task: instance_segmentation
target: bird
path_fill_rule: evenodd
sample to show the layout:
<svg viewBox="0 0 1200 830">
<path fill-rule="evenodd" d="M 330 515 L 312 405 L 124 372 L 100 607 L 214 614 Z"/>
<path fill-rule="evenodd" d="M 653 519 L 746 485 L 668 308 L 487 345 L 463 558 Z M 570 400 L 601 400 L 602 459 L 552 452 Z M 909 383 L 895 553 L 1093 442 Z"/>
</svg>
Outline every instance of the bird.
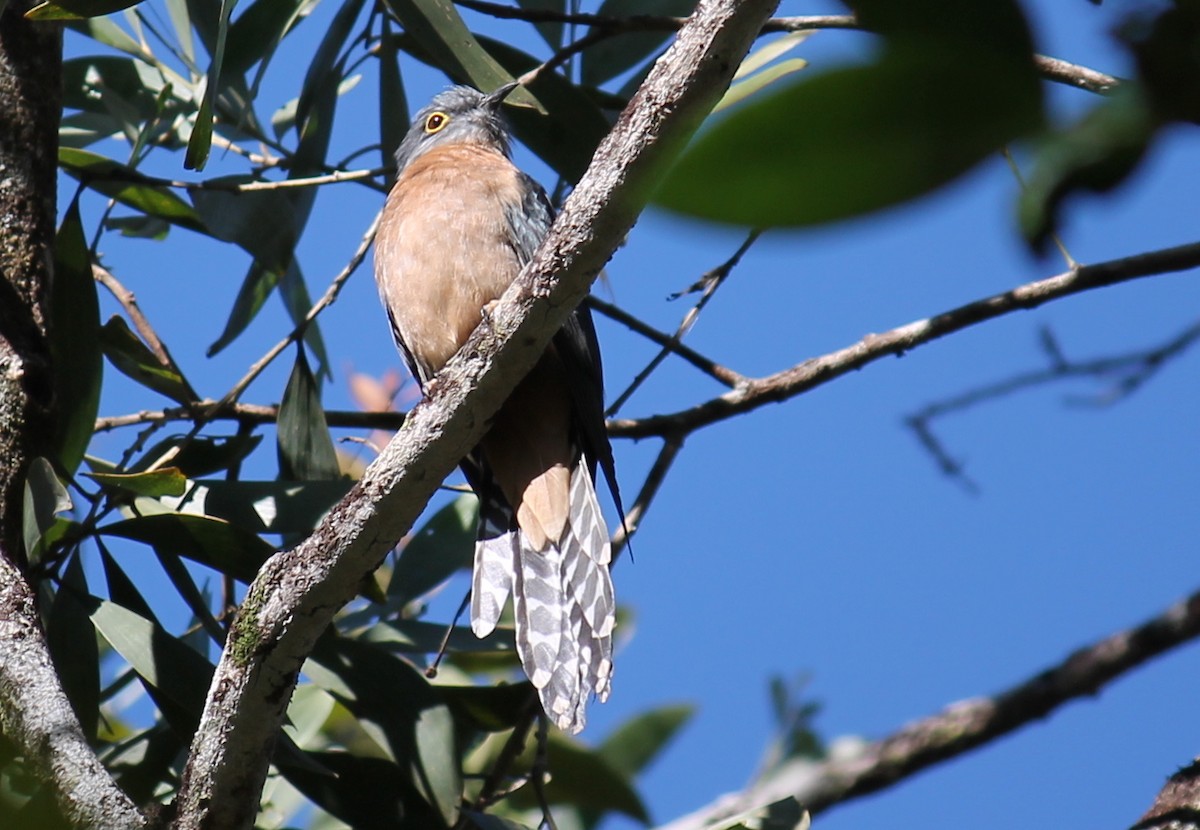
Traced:
<svg viewBox="0 0 1200 830">
<path fill-rule="evenodd" d="M 611 543 L 594 484 L 598 465 L 623 518 L 612 450 L 604 425 L 602 366 L 596 334 L 588 308 L 580 305 L 557 332 L 538 361 L 498 411 L 483 438 L 459 466 L 481 502 L 472 571 L 470 611 L 473 634 L 482 638 L 494 631 L 511 594 L 513 598 L 516 647 L 520 662 L 551 721 L 566 733 L 579 733 L 586 724 L 586 706 L 593 695 L 603 703 L 611 691 L 615 602 L 610 570 Z M 415 115 L 396 152 L 397 176 L 383 207 L 375 242 L 375 280 L 398 348 L 423 393 L 534 254 L 556 214 L 543 188 L 511 161 L 511 134 L 500 107 L 518 83 L 507 83 L 487 95 L 464 85 L 443 90 Z"/>
</svg>

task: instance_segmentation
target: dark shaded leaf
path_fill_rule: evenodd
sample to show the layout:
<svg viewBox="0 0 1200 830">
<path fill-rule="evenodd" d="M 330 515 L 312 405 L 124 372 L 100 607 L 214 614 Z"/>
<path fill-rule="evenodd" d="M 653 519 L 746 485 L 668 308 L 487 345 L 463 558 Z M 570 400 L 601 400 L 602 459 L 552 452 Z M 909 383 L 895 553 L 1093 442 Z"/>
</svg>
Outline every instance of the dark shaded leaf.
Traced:
<svg viewBox="0 0 1200 830">
<path fill-rule="evenodd" d="M 298 534 L 311 532 L 326 512 L 347 493 L 353 483 L 347 479 L 303 482 L 289 481 L 224 481 L 208 480 L 197 482 L 190 499 L 202 504 L 204 514 L 226 520 L 242 528 L 258 533 Z"/>
<path fill-rule="evenodd" d="M 447 625 L 410 619 L 399 618 L 378 623 L 365 630 L 360 638 L 397 654 L 432 654 L 438 651 L 447 633 Z M 477 638 L 469 627 L 460 626 L 452 629 L 447 644 L 449 652 L 500 652 L 515 655 L 515 645 L 512 629 L 500 628 L 484 639 Z"/>
<path fill-rule="evenodd" d="M 526 88 L 537 98 L 542 108 L 507 106 L 504 110 L 517 138 L 569 182 L 575 183 L 587 168 L 600 141 L 610 129 L 610 124 L 595 102 L 582 90 L 556 73 L 544 73 Z M 478 39 L 507 71 L 516 76 L 538 65 L 539 60 L 502 42 L 483 37 Z"/>
<path fill-rule="evenodd" d="M 626 721 L 606 738 L 597 751 L 612 767 L 631 778 L 643 770 L 663 749 L 694 714 L 695 707 L 687 704 L 660 707 L 640 714 Z"/>
<path fill-rule="evenodd" d="M 442 818 L 408 785 L 405 773 L 394 763 L 385 759 L 357 756 L 343 751 L 309 752 L 308 755 L 334 774 L 322 775 L 295 769 L 283 769 L 284 777 L 302 793 L 327 812 L 359 830 L 394 830 L 398 827 L 438 828 L 442 826 Z"/>
<path fill-rule="evenodd" d="M 584 84 L 598 86 L 645 61 L 675 34 L 674 28 L 650 31 L 630 31 L 605 39 L 584 52 L 581 61 L 581 78 Z M 601 4 L 598 14 L 609 17 L 625 17 L 633 15 L 673 16 L 685 17 L 691 15 L 697 0 L 606 0 Z"/>
<path fill-rule="evenodd" d="M 1106 192 L 1124 181 L 1140 162 L 1154 136 L 1156 125 L 1139 90 L 1130 83 L 1119 88 L 1113 96 L 1097 106 L 1077 124 L 1049 136 L 1037 150 L 1034 167 L 1021 194 L 1018 209 L 1021 229 L 1034 250 L 1042 251 L 1057 227 L 1061 207 L 1067 198 L 1082 191 Z"/>
<path fill-rule="evenodd" d="M 516 684 L 492 686 L 443 686 L 439 688 L 456 719 L 466 730 L 475 731 L 497 732 L 514 728 L 530 710 L 538 705 L 535 690 L 529 682 L 521 682 Z"/>
<path fill-rule="evenodd" d="M 1148 102 L 1158 117 L 1165 121 L 1180 121 L 1200 123 L 1200 4 L 1192 0 L 1188 2 L 1176 2 L 1164 10 L 1147 25 L 1136 16 L 1125 25 L 1125 38 L 1130 41 L 1137 60 L 1139 78 Z"/>
<path fill-rule="evenodd" d="M 180 403 L 187 404 L 199 398 L 175 363 L 165 367 L 154 354 L 128 326 L 124 319 L 114 315 L 99 332 L 101 346 L 104 354 L 121 373 L 144 386 Z"/>
<path fill-rule="evenodd" d="M 94 473 L 83 474 L 100 484 L 105 490 L 116 491 L 155 498 L 162 496 L 181 496 L 186 491 L 188 480 L 179 469 L 173 466 L 152 471 L 126 474 Z"/>
<path fill-rule="evenodd" d="M 392 34 L 390 17 L 384 16 L 383 29 L 379 49 L 379 109 L 381 166 L 389 167 L 395 164 L 395 152 L 408 127 L 408 104 L 401 76 L 396 43 Z"/>
<path fill-rule="evenodd" d="M 613 767 L 597 752 L 558 732 L 552 732 L 548 742 L 548 767 L 555 772 L 553 779 L 544 787 L 548 804 L 563 804 L 598 813 L 616 811 L 644 823 L 649 823 L 649 815 L 628 777 Z M 526 787 L 516 792 L 509 800 L 515 805 L 527 809 L 536 807 L 536 800 L 531 788 Z"/>
<path fill-rule="evenodd" d="M 222 334 L 206 351 L 206 356 L 211 357 L 220 352 L 242 333 L 259 311 L 280 280 L 280 273 L 265 268 L 256 261 L 249 269 L 237 296 Z"/>
<path fill-rule="evenodd" d="M 407 602 L 423 595 L 447 579 L 458 570 L 471 567 L 473 554 L 478 512 L 478 499 L 472 494 L 464 494 L 438 511 L 406 544 L 394 570 L 388 588 L 388 595 L 402 602 Z"/>
<path fill-rule="evenodd" d="M 277 449 L 281 477 L 286 480 L 306 481 L 333 480 L 340 477 L 340 470 L 334 446 L 320 401 L 319 386 L 308 365 L 303 347 L 298 347 L 296 361 L 281 402 L 277 420 Z"/>
<path fill-rule="evenodd" d="M 120 217 L 110 217 L 104 220 L 105 229 L 118 231 L 123 237 L 149 239 L 157 241 L 161 241 L 168 237 L 170 225 L 159 218 L 143 215 Z"/>
<path fill-rule="evenodd" d="M 228 75 L 244 75 L 254 64 L 267 59 L 274 51 L 283 37 L 300 18 L 300 14 L 307 4 L 300 2 L 282 2 L 278 0 L 255 0 L 239 14 L 238 19 L 229 27 L 222 72 Z"/>
<path fill-rule="evenodd" d="M 283 272 L 292 260 L 296 240 L 294 208 L 290 196 L 279 190 L 259 190 L 236 192 L 217 189 L 193 190 L 191 197 L 196 211 L 212 235 L 221 240 L 234 243 L 252 255 L 262 268 L 274 272 Z M 252 180 L 244 175 L 214 179 L 217 184 L 244 183 Z"/>
<path fill-rule="evenodd" d="M 359 725 L 389 754 L 391 759 L 407 768 L 412 785 L 436 811 L 445 826 L 452 826 L 457 819 L 462 793 L 461 768 L 455 739 L 454 720 L 438 689 L 430 685 L 413 666 L 370 644 L 341 637 L 325 636 L 319 642 L 305 671 L 316 684 L 332 694 L 356 716 Z"/>
<path fill-rule="evenodd" d="M 328 356 L 317 320 L 305 324 L 305 319 L 314 305 L 298 264 L 294 264 L 284 274 L 279 286 L 280 293 L 293 325 L 298 326 L 305 325 L 304 342 L 312 352 L 317 365 L 316 376 L 331 379 L 332 373 L 329 367 Z"/>
<path fill-rule="evenodd" d="M 99 304 L 90 255 L 82 227 L 77 198 L 69 206 L 56 236 L 54 258 L 55 277 L 51 282 L 49 302 L 49 346 L 54 369 L 53 375 L 55 407 L 58 416 L 55 426 L 53 446 L 62 469 L 71 474 L 76 470 L 90 441 L 98 409 L 104 361 L 99 347 Z M 81 152 L 65 150 L 59 152 Z"/>
<path fill-rule="evenodd" d="M 483 830 L 535 830 L 528 826 L 504 817 L 470 810 L 465 810 L 464 815 L 468 821 L 468 825 Z"/>
<path fill-rule="evenodd" d="M 156 111 L 156 94 L 162 87 L 162 81 L 158 80 L 159 87 L 151 86 L 158 72 L 144 62 L 134 58 L 111 55 L 91 55 L 66 60 L 63 64 L 63 107 L 113 117 L 102 99 L 104 94 L 119 96 L 145 120 L 152 118 Z"/>
<path fill-rule="evenodd" d="M 48 647 L 63 688 L 83 729 L 83 734 L 90 740 L 96 738 L 99 715 L 99 656 L 95 631 L 86 608 L 79 598 L 89 594 L 80 552 L 76 549 L 71 555 L 62 576 L 61 586 L 56 593 L 47 618 L 46 633 Z"/>
<path fill-rule="evenodd" d="M 262 441 L 262 435 L 210 436 L 189 438 L 184 435 L 172 435 L 162 440 L 144 454 L 132 468 L 133 472 L 139 471 L 160 459 L 165 453 L 181 446 L 170 463 L 190 479 L 230 469 L 247 457 Z"/>
<path fill-rule="evenodd" d="M 556 50 L 563 45 L 563 35 L 565 28 L 563 23 L 552 21 L 536 22 L 533 25 L 549 46 Z M 557 12 L 561 14 L 566 12 L 566 0 L 517 0 L 517 5 L 524 9 L 531 10 Z"/>
<path fill-rule="evenodd" d="M 25 14 L 27 18 L 37 20 L 66 20 L 99 17 L 137 5 L 142 0 L 45 0 Z"/>
<path fill-rule="evenodd" d="M 387 5 L 401 22 L 405 30 L 433 63 L 458 83 L 469 83 L 477 89 L 487 92 L 513 80 L 512 76 L 484 49 L 462 20 L 451 0 L 386 0 Z M 508 98 L 511 103 L 528 106 L 538 106 L 538 102 L 528 90 L 519 87 Z"/>
<path fill-rule="evenodd" d="M 326 90 L 336 90 L 342 79 L 342 64 L 339 57 L 363 8 L 364 0 L 347 0 L 337 11 L 309 64 L 301 90 L 297 107 L 297 123 L 303 124 L 308 119 L 315 100 L 324 94 Z"/>
<path fill-rule="evenodd" d="M 161 514 L 135 517 L 100 527 L 98 531 L 101 535 L 116 536 L 146 543 L 166 553 L 181 555 L 248 583 L 253 579 L 262 563 L 274 552 L 274 548 L 253 533 L 218 519 L 184 514 Z"/>
<path fill-rule="evenodd" d="M 63 170 L 92 189 L 139 211 L 200 233 L 208 233 L 198 214 L 185 202 L 165 187 L 152 183 L 132 168 L 88 151 L 69 147 L 59 147 L 59 163 Z"/>
</svg>

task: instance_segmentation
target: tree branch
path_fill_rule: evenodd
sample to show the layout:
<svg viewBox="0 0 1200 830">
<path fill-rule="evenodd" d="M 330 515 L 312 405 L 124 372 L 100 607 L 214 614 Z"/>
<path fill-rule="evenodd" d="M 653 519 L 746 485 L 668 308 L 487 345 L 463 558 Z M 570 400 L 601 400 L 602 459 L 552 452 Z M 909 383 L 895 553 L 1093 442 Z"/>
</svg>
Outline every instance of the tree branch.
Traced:
<svg viewBox="0 0 1200 830">
<path fill-rule="evenodd" d="M 1045 303 L 1090 290 L 1145 277 L 1200 267 L 1200 242 L 1080 267 L 948 311 L 880 334 L 869 334 L 849 347 L 810 360 L 764 378 L 750 380 L 730 392 L 679 412 L 638 419 L 618 419 L 609 422 L 610 434 L 617 437 L 639 438 L 689 432 L 758 408 L 766 404 L 784 401 L 889 355 L 898 355 L 957 331 L 1020 310 L 1035 308 Z"/>
<path fill-rule="evenodd" d="M 33 774 L 53 789 L 58 806 L 73 827 L 89 830 L 119 830 L 144 827 L 147 821 L 109 775 L 92 750 L 62 688 L 42 630 L 33 592 L 6 549 L 0 548 L 0 731 L 20 748 Z"/>
<path fill-rule="evenodd" d="M 785 763 L 742 793 L 724 796 L 713 804 L 668 825 L 663 830 L 694 830 L 757 805 L 792 796 L 813 813 L 891 786 L 935 764 L 956 757 L 1044 717 L 1071 700 L 1096 695 L 1106 684 L 1153 658 L 1200 636 L 1200 593 L 1196 593 L 1134 629 L 1121 631 L 1071 654 L 1064 661 L 993 697 L 972 699 L 953 704 L 936 714 L 905 726 L 892 735 L 844 756 L 818 762 L 798 758 Z"/>
<path fill-rule="evenodd" d="M 715 0 L 703 3 L 622 114 L 532 260 L 485 321 L 427 389 L 429 396 L 409 414 L 402 429 L 347 496 L 304 544 L 270 558 L 251 585 L 216 671 L 180 788 L 175 827 L 232 830 L 252 825 L 276 734 L 303 661 L 337 609 L 353 596 L 361 578 L 376 566 L 411 524 L 442 479 L 480 438 L 488 420 L 523 373 L 532 366 L 634 222 L 668 154 L 688 138 L 714 104 L 775 3 L 764 0 Z"/>
</svg>

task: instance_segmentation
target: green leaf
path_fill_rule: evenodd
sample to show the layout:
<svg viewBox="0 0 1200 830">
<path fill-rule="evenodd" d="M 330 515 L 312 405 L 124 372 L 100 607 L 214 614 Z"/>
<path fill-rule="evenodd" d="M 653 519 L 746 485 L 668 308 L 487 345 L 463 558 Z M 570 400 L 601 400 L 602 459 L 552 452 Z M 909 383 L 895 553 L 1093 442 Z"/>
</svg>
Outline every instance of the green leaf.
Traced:
<svg viewBox="0 0 1200 830">
<path fill-rule="evenodd" d="M 485 49 L 464 23 L 451 0 L 386 0 L 386 4 L 401 22 L 405 30 L 435 64 L 456 82 L 468 82 L 480 91 L 491 91 L 514 79 Z M 523 88 L 517 88 L 508 99 L 511 103 L 527 106 L 539 106 L 533 95 Z"/>
<path fill-rule="evenodd" d="M 700 217 L 758 227 L 819 224 L 860 215 L 918 197 L 956 178 L 1007 143 L 1037 127 L 1041 118 L 1036 96 L 1023 96 L 1008 66 L 960 55 L 973 69 L 962 73 L 960 60 L 944 63 L 921 52 L 892 52 L 875 65 L 837 70 L 756 100 L 700 137 L 668 175 L 657 197 L 663 207 Z"/>
<path fill-rule="evenodd" d="M 1049 135 L 1036 150 L 1034 166 L 1018 203 L 1019 222 L 1023 233 L 1035 250 L 1042 251 L 1058 226 L 1062 204 L 1073 195 L 1083 192 L 1107 192 L 1125 180 L 1140 163 L 1153 139 L 1157 125 L 1139 89 L 1132 82 L 1120 86 L 1112 96 L 1095 107 L 1077 123 Z"/>
<path fill-rule="evenodd" d="M 598 748 L 599 755 L 614 768 L 631 778 L 643 770 L 662 750 L 694 714 L 695 708 L 687 703 L 657 708 L 631 718 L 610 734 Z"/>
<path fill-rule="evenodd" d="M 554 776 L 544 789 L 547 802 L 552 805 L 561 804 L 599 813 L 616 811 L 648 825 L 650 819 L 645 807 L 627 776 L 608 763 L 599 753 L 558 732 L 551 732 L 548 742 L 548 768 L 554 771 Z M 516 807 L 531 808 L 536 806 L 535 796 L 529 787 L 516 791 L 511 800 Z"/>
<path fill-rule="evenodd" d="M 395 763 L 381 758 L 356 756 L 344 751 L 307 753 L 334 774 L 320 775 L 294 769 L 281 770 L 289 782 L 324 810 L 358 830 L 393 830 L 400 826 L 434 829 L 442 826 L 442 819 L 410 786 L 403 772 Z"/>
<path fill-rule="evenodd" d="M 132 667 L 147 685 L 157 691 L 156 701 L 173 729 L 182 736 L 191 736 L 198 724 L 214 668 L 210 662 L 180 640 L 172 636 L 155 623 L 111 601 L 90 597 L 87 601 L 92 620 L 99 632 Z"/>
<path fill-rule="evenodd" d="M 152 471 L 127 474 L 93 473 L 83 474 L 98 483 L 107 490 L 116 491 L 155 498 L 162 496 L 182 496 L 186 490 L 188 483 L 187 479 L 178 468 L 168 467 Z"/>
<path fill-rule="evenodd" d="M 497 732 L 514 728 L 537 704 L 535 691 L 529 682 L 492 686 L 439 686 L 445 700 L 453 712 L 458 723 L 472 731 Z"/>
<path fill-rule="evenodd" d="M 178 434 L 166 437 L 143 454 L 132 468 L 131 472 L 141 471 L 158 461 L 168 452 L 176 451 L 171 463 L 189 478 L 196 478 L 230 469 L 246 458 L 264 440 L 261 435 L 209 436 L 192 437 Z"/>
<path fill-rule="evenodd" d="M 668 175 L 657 197 L 662 206 L 699 217 L 754 226 L 811 225 L 848 218 L 916 198 L 960 176 L 1011 141 L 1039 128 L 1042 122 L 1041 86 L 1028 48 L 1031 39 L 1014 0 L 922 0 L 898 16 L 894 7 L 874 1 L 866 4 L 878 18 L 878 28 L 886 32 L 884 52 L 875 63 L 831 71 L 754 100 L 698 138 Z"/>
<path fill-rule="evenodd" d="M 399 618 L 379 622 L 364 631 L 360 638 L 397 654 L 432 654 L 438 652 L 447 633 L 447 625 L 411 619 Z M 497 652 L 515 655 L 515 644 L 512 630 L 500 627 L 486 638 L 477 638 L 469 627 L 459 626 L 451 629 L 447 644 L 448 652 Z"/>
<path fill-rule="evenodd" d="M 104 227 L 108 230 L 118 231 L 122 237 L 148 239 L 161 242 L 168 236 L 170 227 L 168 223 L 158 218 L 144 215 L 109 217 L 104 220 Z"/>
<path fill-rule="evenodd" d="M 68 147 L 59 147 L 59 163 L 63 170 L 92 189 L 138 211 L 157 217 L 176 225 L 201 233 L 208 233 L 198 214 L 185 202 L 167 188 L 155 183 L 131 168 L 89 151 Z"/>
<path fill-rule="evenodd" d="M 193 190 L 191 197 L 197 213 L 210 233 L 218 239 L 234 243 L 252 255 L 261 268 L 275 272 L 283 272 L 292 260 L 296 243 L 295 218 L 292 200 L 286 193 L 276 190 L 258 190 L 235 192 L 217 189 Z M 252 178 L 245 176 L 232 176 L 212 180 L 217 185 L 250 182 Z"/>
<path fill-rule="evenodd" d="M 452 714 L 439 693 L 413 666 L 369 644 L 345 638 L 325 636 L 319 642 L 304 672 L 316 683 L 339 699 L 355 716 L 359 724 L 388 754 L 389 758 L 408 770 L 413 786 L 437 812 L 447 828 L 456 822 L 462 796 L 462 782 Z"/>
<path fill-rule="evenodd" d="M 229 75 L 243 75 L 256 63 L 267 60 L 274 52 L 285 35 L 307 12 L 308 4 L 297 0 L 282 2 L 278 0 L 254 0 L 238 17 L 228 30 L 222 73 Z"/>
<path fill-rule="evenodd" d="M 47 644 L 64 690 L 88 739 L 95 739 L 99 717 L 99 654 L 96 641 L 96 634 L 87 610 L 79 598 L 87 595 L 88 590 L 80 553 L 77 548 L 71 555 L 62 576 L 61 586 L 55 594 L 47 619 Z"/>
<path fill-rule="evenodd" d="M 26 17 L 33 20 L 71 20 L 104 16 L 136 5 L 142 0 L 46 0 L 26 13 Z"/>
<path fill-rule="evenodd" d="M 563 44 L 564 24 L 559 21 L 534 22 L 534 27 L 551 48 L 558 50 Z M 530 10 L 556 12 L 561 14 L 566 12 L 566 0 L 517 0 L 517 5 L 523 9 Z"/>
<path fill-rule="evenodd" d="M 218 519 L 190 515 L 169 513 L 165 514 L 140 516 L 116 522 L 101 527 L 97 530 L 102 535 L 122 537 L 146 543 L 166 553 L 179 554 L 247 583 L 252 581 L 262 563 L 274 552 L 274 548 L 253 533 Z"/>
<path fill-rule="evenodd" d="M 312 352 L 317 364 L 316 375 L 332 379 L 332 373 L 329 368 L 328 354 L 316 319 L 305 324 L 308 313 L 313 307 L 313 303 L 298 263 L 295 263 L 285 271 L 278 290 L 294 326 L 305 325 L 304 342 Z"/>
<path fill-rule="evenodd" d="M 23 536 L 27 561 L 32 563 L 37 561 L 47 544 L 52 530 L 58 523 L 57 515 L 72 510 L 73 505 L 69 494 L 55 473 L 52 465 L 46 458 L 38 456 L 32 460 L 27 473 L 23 494 Z"/>
<path fill-rule="evenodd" d="M 605 39 L 584 52 L 581 63 L 581 78 L 584 85 L 599 86 L 646 60 L 662 46 L 674 34 L 673 30 L 666 29 L 657 31 L 631 31 Z M 597 14 L 608 17 L 626 17 L 634 15 L 675 16 L 685 17 L 691 15 L 697 0 L 604 0 Z"/>
<path fill-rule="evenodd" d="M 405 603 L 423 595 L 447 579 L 458 570 L 471 567 L 473 554 L 478 512 L 478 499 L 472 494 L 464 494 L 438 511 L 406 544 L 394 570 L 388 588 L 388 595 Z"/>
<path fill-rule="evenodd" d="M 587 168 L 600 141 L 610 130 L 609 121 L 587 93 L 556 73 L 543 73 L 526 88 L 536 97 L 542 108 L 507 106 L 505 113 L 517 138 L 567 181 L 576 182 Z M 539 65 L 539 60 L 502 42 L 483 37 L 478 39 L 507 71 L 517 76 Z"/>
<path fill-rule="evenodd" d="M 103 370 L 102 354 L 98 347 L 99 327 L 99 304 L 90 255 L 85 239 L 76 198 L 68 208 L 56 237 L 54 257 L 55 277 L 51 284 L 49 303 L 50 352 L 53 365 L 54 398 L 57 415 L 53 446 L 62 469 L 72 474 L 82 459 L 92 435 L 98 409 Z"/>
<path fill-rule="evenodd" d="M 202 170 L 206 164 L 211 145 L 213 126 L 213 107 L 221 87 L 221 73 L 229 27 L 230 14 L 237 0 L 221 0 L 215 48 L 212 54 L 212 61 L 205 77 L 204 90 L 199 110 L 196 116 L 184 161 L 185 168 L 193 170 Z"/>
<path fill-rule="evenodd" d="M 298 346 L 296 361 L 281 402 L 277 420 L 277 448 L 281 477 L 288 480 L 306 481 L 338 479 L 341 475 L 334 446 L 320 401 L 319 386 L 308 365 L 303 347 Z"/>
<path fill-rule="evenodd" d="M 329 481 L 223 481 L 215 480 L 193 481 L 185 503 L 179 506 L 180 511 L 223 519 L 239 527 L 257 533 L 297 534 L 311 532 L 328 510 L 348 492 L 353 483 L 348 478 Z"/>
<path fill-rule="evenodd" d="M 481 830 L 535 830 L 528 826 L 498 815 L 479 812 L 471 810 L 466 810 L 463 815 L 468 819 L 469 825 Z"/>
<path fill-rule="evenodd" d="M 382 22 L 383 30 L 379 47 L 379 95 L 380 149 L 383 167 L 389 167 L 395 164 L 395 152 L 408 128 L 408 104 L 401 76 L 396 43 L 392 34 L 390 18 L 385 15 Z"/>
<path fill-rule="evenodd" d="M 128 326 L 124 319 L 114 315 L 99 332 L 101 346 L 110 363 L 123 374 L 142 385 L 184 405 L 198 400 L 198 396 L 172 360 L 170 366 L 164 366 L 158 358 Z"/>
<path fill-rule="evenodd" d="M 337 11 L 309 64 L 302 87 L 297 108 L 297 123 L 302 124 L 308 120 L 313 103 L 327 90 L 337 88 L 341 82 L 343 67 L 339 57 L 347 40 L 364 5 L 364 0 L 347 0 Z"/>
<path fill-rule="evenodd" d="M 206 351 L 206 356 L 213 357 L 236 339 L 245 329 L 261 309 L 267 298 L 277 285 L 281 277 L 280 273 L 263 267 L 256 261 L 250 267 L 237 296 L 222 334 Z"/>
</svg>

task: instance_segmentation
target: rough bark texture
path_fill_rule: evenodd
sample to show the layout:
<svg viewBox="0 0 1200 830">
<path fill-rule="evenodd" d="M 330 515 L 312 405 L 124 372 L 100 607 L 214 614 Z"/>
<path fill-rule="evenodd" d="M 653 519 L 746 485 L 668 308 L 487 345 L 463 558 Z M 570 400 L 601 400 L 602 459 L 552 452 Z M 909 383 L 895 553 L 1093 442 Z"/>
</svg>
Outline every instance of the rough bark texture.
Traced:
<svg viewBox="0 0 1200 830">
<path fill-rule="evenodd" d="M 21 16 L 27 5 L 21 0 L 11 0 L 0 15 L 0 161 L 0 460 L 0 544 L 10 555 L 21 556 L 22 487 L 29 460 L 44 450 L 51 434 L 51 388 L 46 326 L 46 309 L 55 227 L 57 128 L 60 115 L 61 31 L 58 26 L 30 23 Z"/>
<path fill-rule="evenodd" d="M 22 16 L 29 4 L 21 0 L 10 0 L 0 13 L 0 329 L 0 732 L 18 746 L 29 769 L 52 788 L 61 811 L 73 827 L 115 830 L 144 826 L 144 819 L 114 783 L 89 746 L 52 663 L 40 623 L 34 592 L 21 570 L 23 485 L 30 458 L 47 453 L 53 435 L 51 365 L 47 336 L 47 308 L 55 231 L 57 137 L 60 114 L 61 30 L 57 25 L 29 22 Z"/>
<path fill-rule="evenodd" d="M 430 397 L 411 412 L 399 434 L 369 468 L 364 477 L 302 546 L 269 559 L 250 589 L 216 671 L 177 800 L 176 827 L 230 830 L 251 826 L 279 725 L 305 656 L 336 611 L 411 524 L 442 479 L 480 437 L 489 418 L 523 374 L 528 371 L 638 217 L 665 154 L 691 134 L 726 87 L 760 27 L 777 3 L 766 0 L 702 1 L 694 17 L 653 71 L 607 138 L 537 254 L 485 322 L 427 390 Z"/>
</svg>

